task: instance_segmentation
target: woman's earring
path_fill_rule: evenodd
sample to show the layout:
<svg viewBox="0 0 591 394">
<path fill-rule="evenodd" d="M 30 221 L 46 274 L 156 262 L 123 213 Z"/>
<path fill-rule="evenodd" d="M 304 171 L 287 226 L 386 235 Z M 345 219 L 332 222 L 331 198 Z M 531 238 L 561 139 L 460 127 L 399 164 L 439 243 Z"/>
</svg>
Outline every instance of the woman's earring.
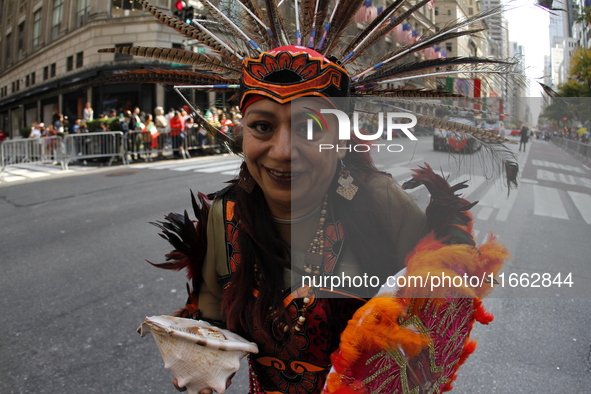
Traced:
<svg viewBox="0 0 591 394">
<path fill-rule="evenodd" d="M 240 167 L 239 180 L 238 185 L 243 189 L 249 194 L 252 192 L 256 184 L 255 180 L 250 174 L 247 167 L 246 163 L 243 161 Z"/>
<path fill-rule="evenodd" d="M 351 182 L 355 181 L 354 180 L 349 171 L 345 169 L 344 162 L 343 164 L 341 160 L 341 168 L 340 175 L 338 180 L 339 186 L 336 191 L 340 195 L 349 201 L 353 199 L 359 188 Z"/>
</svg>

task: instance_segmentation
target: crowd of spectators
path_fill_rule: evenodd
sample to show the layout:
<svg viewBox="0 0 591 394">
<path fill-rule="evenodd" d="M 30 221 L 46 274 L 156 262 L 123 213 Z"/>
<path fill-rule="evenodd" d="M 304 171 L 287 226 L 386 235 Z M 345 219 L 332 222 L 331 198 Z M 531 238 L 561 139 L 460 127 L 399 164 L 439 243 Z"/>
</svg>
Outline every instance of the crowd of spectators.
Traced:
<svg viewBox="0 0 591 394">
<path fill-rule="evenodd" d="M 93 109 L 90 103 L 86 103 L 83 112 L 83 117 L 75 119 L 71 124 L 67 117 L 55 110 L 51 124 L 46 124 L 42 122 L 32 122 L 29 132 L 24 136 L 28 138 L 36 138 L 98 132 L 119 131 L 124 132 L 128 157 L 134 161 L 141 160 L 150 161 L 162 158 L 165 150 L 172 150 L 172 158 L 188 157 L 191 153 L 187 147 L 200 152 L 211 154 L 222 152 L 223 148 L 216 141 L 215 137 L 208 134 L 204 128 L 198 126 L 197 118 L 205 118 L 210 124 L 219 129 L 225 134 L 232 135 L 241 121 L 241 113 L 237 107 L 227 108 L 219 108 L 212 106 L 202 113 L 198 110 L 197 114 L 189 114 L 190 109 L 187 105 L 179 108 L 170 108 L 166 114 L 162 106 L 157 106 L 152 113 L 148 113 L 136 107 L 131 110 L 119 110 L 113 109 L 96 117 Z"/>
</svg>

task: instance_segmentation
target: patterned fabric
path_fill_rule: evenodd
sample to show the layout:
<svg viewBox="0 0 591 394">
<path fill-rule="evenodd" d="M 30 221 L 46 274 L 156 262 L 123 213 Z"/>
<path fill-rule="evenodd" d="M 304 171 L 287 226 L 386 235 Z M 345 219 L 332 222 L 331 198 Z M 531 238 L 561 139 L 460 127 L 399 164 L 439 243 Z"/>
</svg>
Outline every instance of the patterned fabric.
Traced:
<svg viewBox="0 0 591 394">
<path fill-rule="evenodd" d="M 266 321 L 266 326 L 261 328 L 271 334 L 273 341 L 267 341 L 262 335 L 249 338 L 259 346 L 259 353 L 250 355 L 250 369 L 251 393 L 274 393 L 297 394 L 320 393 L 325 383 L 326 376 L 331 366 L 330 356 L 338 347 L 341 333 L 356 310 L 364 304 L 365 300 L 353 298 L 328 298 L 322 297 L 306 288 L 297 288 L 285 296 L 284 302 L 290 321 L 287 332 L 270 317 Z M 234 203 L 226 194 L 224 200 L 224 215 L 229 272 L 234 273 L 240 263 L 240 251 L 237 243 L 238 225 L 233 213 Z M 341 223 L 326 223 L 322 271 L 327 274 L 333 272 L 336 266 L 344 237 L 344 232 Z M 302 330 L 298 331 L 294 329 L 302 308 L 304 296 L 310 298 Z M 231 275 L 227 278 L 220 278 L 224 287 L 228 286 L 231 280 Z"/>
</svg>

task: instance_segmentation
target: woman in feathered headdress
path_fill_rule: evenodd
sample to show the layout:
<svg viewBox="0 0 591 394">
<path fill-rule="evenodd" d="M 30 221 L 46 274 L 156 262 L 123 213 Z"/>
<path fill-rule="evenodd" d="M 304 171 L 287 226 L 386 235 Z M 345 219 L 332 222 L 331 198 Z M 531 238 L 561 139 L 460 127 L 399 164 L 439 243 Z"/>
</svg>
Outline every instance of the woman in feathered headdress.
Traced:
<svg viewBox="0 0 591 394">
<path fill-rule="evenodd" d="M 453 291 L 463 297 L 457 300 L 444 289 L 435 295 L 417 292 L 388 289 L 386 297 L 372 298 L 387 277 L 407 267 L 407 274 L 428 275 L 429 271 L 443 269 L 449 275 L 488 273 L 494 277 L 507 253 L 494 240 L 477 249 L 472 238 L 468 203 L 454 194 L 465 185 L 450 187 L 427 166 L 418 172 L 408 188 L 424 183 L 434 196 L 426 217 L 409 196 L 387 175 L 377 170 L 365 149 L 356 149 L 360 139 L 340 140 L 337 116 L 322 116 L 322 109 L 347 111 L 349 96 L 386 96 L 433 95 L 432 91 L 385 88 L 383 84 L 444 67 L 497 66 L 503 63 L 473 58 L 438 59 L 401 65 L 395 61 L 445 40 L 479 31 L 464 29 L 478 17 L 448 27 L 385 55 L 381 62 L 359 68 L 354 64 L 367 49 L 429 1 L 423 0 L 411 6 L 403 0 L 394 1 L 358 35 L 345 45 L 339 41 L 364 1 L 292 1 L 296 27 L 292 35 L 275 1 L 264 1 L 264 10 L 254 1 L 241 1 L 223 12 L 208 1 L 204 2 L 225 33 L 223 38 L 196 20 L 191 26 L 166 15 L 142 0 L 145 7 L 163 22 L 215 49 L 215 56 L 165 48 L 116 48 L 103 51 L 121 52 L 181 62 L 216 71 L 179 74 L 158 71 L 135 73 L 134 77 L 174 83 L 180 80 L 205 89 L 238 89 L 242 119 L 237 139 L 225 143 L 244 158 L 239 177 L 219 192 L 193 200 L 198 222 L 192 223 L 187 216 L 170 214 L 160 227 L 175 249 L 159 267 L 170 269 L 186 269 L 191 283 L 187 305 L 176 313 L 180 317 L 206 320 L 223 326 L 257 344 L 260 352 L 249 356 L 251 393 L 409 392 L 416 387 L 432 392 L 448 389 L 458 367 L 473 349 L 468 337 L 473 320 L 488 321 L 478 301 L 487 291 L 468 288 Z M 367 278 L 360 284 L 335 283 L 334 278 Z M 196 120 L 221 138 L 227 138 L 203 119 Z M 479 129 L 458 125 L 460 131 L 479 136 Z M 433 124 L 439 120 L 424 116 L 419 119 L 422 124 Z M 434 316 L 441 316 L 449 321 L 442 330 Z M 326 57 L 336 52 L 340 57 Z"/>
</svg>

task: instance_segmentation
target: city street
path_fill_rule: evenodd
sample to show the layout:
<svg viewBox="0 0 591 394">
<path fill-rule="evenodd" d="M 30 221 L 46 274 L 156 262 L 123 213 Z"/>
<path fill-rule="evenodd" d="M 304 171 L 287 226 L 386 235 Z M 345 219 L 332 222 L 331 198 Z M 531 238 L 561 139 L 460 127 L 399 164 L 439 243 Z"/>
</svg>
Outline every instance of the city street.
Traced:
<svg viewBox="0 0 591 394">
<path fill-rule="evenodd" d="M 171 247 L 158 236 L 158 229 L 149 224 L 170 212 L 191 211 L 190 190 L 208 193 L 219 189 L 239 171 L 240 157 L 221 155 L 184 160 L 142 163 L 4 182 L 0 181 L 0 268 L 0 309 L 3 325 L 0 335 L 0 393 L 175 393 L 170 374 L 165 368 L 151 335 L 141 339 L 135 331 L 146 316 L 170 314 L 186 302 L 185 274 L 157 269 L 145 261 L 162 262 Z M 483 242 L 490 231 L 499 235 L 514 257 L 504 267 L 505 277 L 529 278 L 549 273 L 553 284 L 534 288 L 530 282 L 512 286 L 506 278 L 505 288 L 497 288 L 483 304 L 496 318 L 489 326 L 476 326 L 472 336 L 480 342 L 477 350 L 460 369 L 453 393 L 537 393 L 588 392 L 591 382 L 591 263 L 589 248 L 591 229 L 591 169 L 550 143 L 534 139 L 524 152 L 517 152 L 517 145 L 510 146 L 517 156 L 521 169 L 519 188 L 508 193 L 483 153 L 451 155 L 433 150 L 432 136 L 424 136 L 415 144 L 404 138 L 393 141 L 404 145 L 403 153 L 376 152 L 375 160 L 380 170 L 391 173 L 400 184 L 410 178 L 411 169 L 426 162 L 449 177 L 452 184 L 469 178 L 471 186 L 464 192 L 467 199 L 480 201 L 473 211 L 478 244 Z M 249 392 L 245 368 L 240 370 L 227 394 L 243 394 Z M 423 186 L 410 192 L 424 210 L 430 198 Z M 561 286 L 555 280 L 560 273 Z"/>
</svg>

